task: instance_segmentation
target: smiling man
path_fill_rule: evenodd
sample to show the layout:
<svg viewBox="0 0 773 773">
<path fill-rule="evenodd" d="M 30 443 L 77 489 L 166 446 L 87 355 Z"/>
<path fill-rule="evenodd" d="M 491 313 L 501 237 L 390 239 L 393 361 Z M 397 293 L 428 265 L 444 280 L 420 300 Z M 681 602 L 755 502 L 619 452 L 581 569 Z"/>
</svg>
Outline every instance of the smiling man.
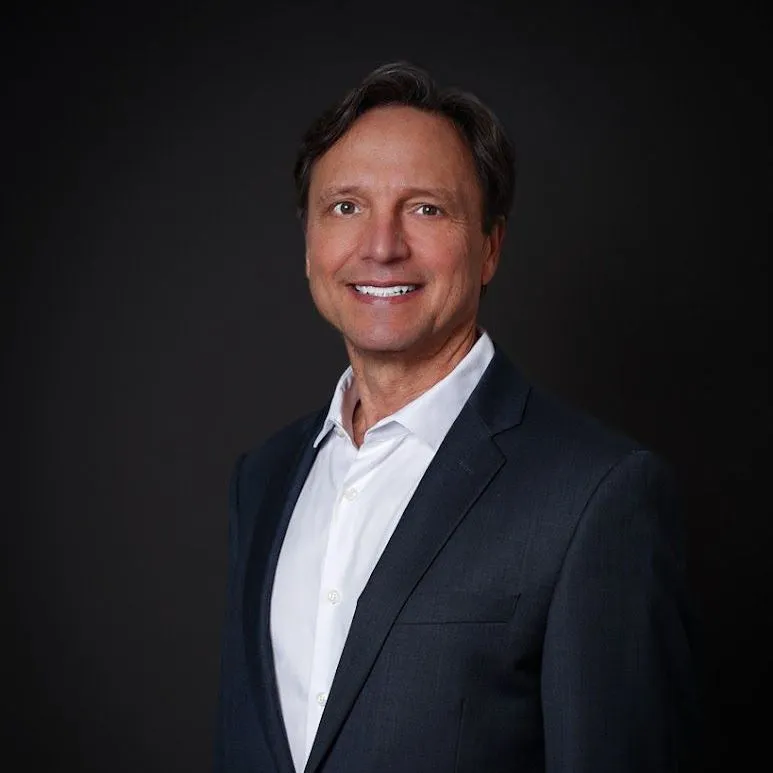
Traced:
<svg viewBox="0 0 773 773">
<path fill-rule="evenodd" d="M 276 773 L 574 772 L 683 771 L 690 759 L 694 692 L 680 522 L 669 474 L 655 456 L 532 388 L 476 322 L 481 295 L 496 271 L 513 193 L 513 153 L 505 132 L 493 113 L 471 94 L 439 89 L 425 72 L 406 63 L 380 67 L 312 125 L 300 148 L 295 175 L 306 246 L 306 271 L 313 300 L 323 317 L 341 333 L 350 361 L 324 410 L 298 421 L 237 462 L 231 484 L 229 573 L 215 761 L 216 771 Z"/>
</svg>

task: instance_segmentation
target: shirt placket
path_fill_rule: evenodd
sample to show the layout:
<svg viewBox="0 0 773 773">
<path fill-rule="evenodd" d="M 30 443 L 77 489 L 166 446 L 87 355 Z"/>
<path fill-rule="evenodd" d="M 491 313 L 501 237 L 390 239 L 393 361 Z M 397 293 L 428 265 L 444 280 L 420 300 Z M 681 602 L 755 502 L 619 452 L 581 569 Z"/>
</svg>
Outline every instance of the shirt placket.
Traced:
<svg viewBox="0 0 773 773">
<path fill-rule="evenodd" d="M 350 596 L 354 579 L 346 576 L 349 554 L 351 550 L 358 516 L 360 491 L 366 470 L 363 455 L 358 453 L 338 490 L 333 508 L 317 598 L 317 615 L 314 639 L 314 647 L 308 697 L 306 731 L 306 753 L 308 757 L 324 709 L 337 664 L 337 657 L 332 653 L 340 653 L 346 636 L 348 612 L 354 601 Z"/>
</svg>

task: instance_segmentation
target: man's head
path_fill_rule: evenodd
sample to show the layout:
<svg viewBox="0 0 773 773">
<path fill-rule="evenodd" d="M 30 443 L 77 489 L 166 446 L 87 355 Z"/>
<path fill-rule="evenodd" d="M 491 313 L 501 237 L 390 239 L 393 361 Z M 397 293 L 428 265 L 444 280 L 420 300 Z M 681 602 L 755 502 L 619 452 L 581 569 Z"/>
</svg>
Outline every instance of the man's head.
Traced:
<svg viewBox="0 0 773 773">
<path fill-rule="evenodd" d="M 377 69 L 313 125 L 304 138 L 295 168 L 299 210 L 305 227 L 307 274 L 314 300 L 323 316 L 342 332 L 350 350 L 369 355 L 383 354 L 428 358 L 452 349 L 474 331 L 481 290 L 495 273 L 513 192 L 513 154 L 508 140 L 496 117 L 474 97 L 452 90 L 440 91 L 426 73 L 410 65 L 394 64 Z"/>
</svg>

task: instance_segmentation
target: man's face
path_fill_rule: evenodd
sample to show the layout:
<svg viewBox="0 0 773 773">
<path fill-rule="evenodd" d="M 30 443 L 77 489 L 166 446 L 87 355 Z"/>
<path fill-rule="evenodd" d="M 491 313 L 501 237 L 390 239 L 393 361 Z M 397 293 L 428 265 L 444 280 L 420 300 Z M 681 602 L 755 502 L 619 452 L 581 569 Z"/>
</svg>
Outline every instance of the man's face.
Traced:
<svg viewBox="0 0 773 773">
<path fill-rule="evenodd" d="M 345 135 L 316 161 L 311 173 L 306 230 L 306 271 L 314 301 L 322 315 L 342 333 L 348 346 L 365 355 L 393 353 L 422 358 L 436 356 L 465 338 L 475 323 L 482 284 L 487 284 L 495 273 L 504 226 L 496 225 L 489 236 L 482 232 L 482 196 L 471 153 L 449 119 L 401 105 L 371 109 L 358 119 Z"/>
</svg>

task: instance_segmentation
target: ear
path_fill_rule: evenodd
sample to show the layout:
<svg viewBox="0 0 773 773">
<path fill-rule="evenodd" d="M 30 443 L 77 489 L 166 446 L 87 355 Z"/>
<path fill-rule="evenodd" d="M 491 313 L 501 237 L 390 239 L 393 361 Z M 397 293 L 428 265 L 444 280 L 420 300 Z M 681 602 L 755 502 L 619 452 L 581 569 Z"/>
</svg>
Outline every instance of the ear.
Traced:
<svg viewBox="0 0 773 773">
<path fill-rule="evenodd" d="M 503 242 L 506 230 L 506 222 L 503 218 L 499 218 L 493 225 L 490 233 L 484 236 L 485 241 L 484 250 L 484 257 L 481 269 L 481 285 L 487 285 L 491 281 L 498 267 Z"/>
</svg>

